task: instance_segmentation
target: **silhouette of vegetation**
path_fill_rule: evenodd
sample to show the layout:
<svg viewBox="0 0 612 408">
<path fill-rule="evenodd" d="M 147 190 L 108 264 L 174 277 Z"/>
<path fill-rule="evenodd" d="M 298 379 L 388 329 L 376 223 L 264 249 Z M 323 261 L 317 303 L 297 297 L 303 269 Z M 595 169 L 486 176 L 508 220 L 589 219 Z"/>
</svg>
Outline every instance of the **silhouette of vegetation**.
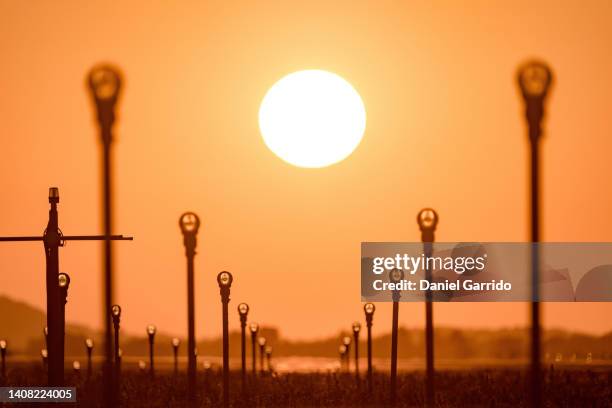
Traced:
<svg viewBox="0 0 612 408">
<path fill-rule="evenodd" d="M 377 407 L 387 405 L 389 376 L 375 372 L 373 394 L 369 395 L 364 381 L 358 389 L 354 376 L 345 373 L 277 374 L 254 378 L 249 376 L 247 394 L 241 394 L 240 371 L 231 372 L 231 401 L 233 407 L 293 407 L 330 406 L 337 407 Z M 466 370 L 462 371 L 442 371 L 437 374 L 436 407 L 484 406 L 489 407 L 520 407 L 526 405 L 525 373 L 520 370 Z M 612 372 L 577 369 L 562 370 L 549 367 L 543 375 L 545 406 L 564 407 L 607 407 L 612 399 Z M 121 376 L 121 397 L 123 406 L 136 408 L 143 407 L 186 407 L 187 389 L 187 378 L 184 372 L 174 376 L 171 371 L 163 371 L 152 379 L 146 371 L 124 370 Z M 102 396 L 101 375 L 98 371 L 89 382 L 85 373 L 72 372 L 66 376 L 67 384 L 77 386 L 77 407 L 101 407 Z M 222 371 L 216 367 L 198 372 L 197 385 L 198 407 L 217 407 L 221 405 L 222 391 Z M 424 376 L 422 372 L 398 373 L 398 407 L 424 406 Z M 22 365 L 9 370 L 7 380 L 1 385 L 37 385 L 46 383 L 46 376 L 40 366 Z"/>
</svg>

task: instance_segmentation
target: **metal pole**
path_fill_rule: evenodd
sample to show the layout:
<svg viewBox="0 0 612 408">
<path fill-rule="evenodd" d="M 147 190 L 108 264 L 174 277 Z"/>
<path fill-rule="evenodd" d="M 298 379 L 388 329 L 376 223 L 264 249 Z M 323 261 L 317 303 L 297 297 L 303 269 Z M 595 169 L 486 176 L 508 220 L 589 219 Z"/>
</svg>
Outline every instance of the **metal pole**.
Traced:
<svg viewBox="0 0 612 408">
<path fill-rule="evenodd" d="M 399 302 L 401 295 L 399 290 L 393 290 L 392 295 L 393 304 L 392 327 L 391 361 L 391 383 L 390 402 L 392 406 L 396 404 L 397 396 L 397 358 L 398 336 L 398 324 Z M 392 269 L 389 273 L 389 282 L 397 284 L 404 279 L 404 271 L 400 269 Z"/>
<path fill-rule="evenodd" d="M 368 390 L 371 394 L 372 390 L 372 383 L 373 377 L 372 379 L 373 374 L 372 369 L 372 349 L 371 326 L 372 326 L 371 321 L 369 321 L 367 327 L 367 353 L 368 375 Z"/>
<path fill-rule="evenodd" d="M 60 290 L 58 285 L 59 265 L 59 248 L 62 244 L 61 237 L 58 225 L 58 216 L 57 205 L 59 202 L 59 190 L 53 187 L 49 189 L 49 197 L 50 207 L 48 224 L 44 234 L 44 243 L 46 259 L 46 282 L 47 298 L 48 356 L 48 382 L 50 386 L 62 386 L 64 381 L 63 368 L 64 357 L 62 353 L 61 312 Z"/>
<path fill-rule="evenodd" d="M 60 354 L 62 357 L 62 375 L 64 372 L 64 366 L 63 362 L 65 353 L 65 308 L 67 301 L 68 290 L 70 282 L 69 274 L 64 273 L 60 273 L 58 276 L 58 287 L 60 291 L 60 328 L 61 332 L 60 337 L 61 338 L 60 345 Z"/>
<path fill-rule="evenodd" d="M 256 374 L 256 347 L 258 328 L 257 323 L 251 323 L 250 329 L 251 333 L 252 353 L 252 372 L 254 378 Z"/>
<path fill-rule="evenodd" d="M 433 311 L 432 294 L 431 290 L 427 290 L 426 293 L 426 355 L 426 405 L 433 408 L 435 399 L 435 387 L 434 354 L 434 342 L 433 319 Z M 432 257 L 432 244 L 427 242 L 424 245 L 424 251 L 426 259 Z M 428 265 L 426 269 L 426 273 L 425 277 L 428 282 L 432 282 L 432 274 L 431 265 Z"/>
<path fill-rule="evenodd" d="M 185 252 L 187 259 L 187 287 L 188 341 L 187 345 L 188 365 L 188 397 L 190 404 L 195 405 L 196 373 L 196 366 L 197 364 L 195 352 L 196 347 L 195 332 L 195 304 L 194 263 L 194 258 L 196 254 L 197 239 L 197 235 L 200 225 L 200 219 L 194 212 L 185 212 L 179 219 L 179 223 L 184 239 Z"/>
<path fill-rule="evenodd" d="M 425 334 L 426 340 L 426 406 L 430 408 L 434 406 L 435 402 L 435 382 L 434 359 L 434 343 L 433 314 L 432 291 L 428 289 L 425 294 L 426 326 Z M 424 208 L 417 215 L 417 222 L 421 231 L 421 240 L 423 243 L 423 251 L 425 259 L 425 277 L 428 282 L 432 283 L 432 269 L 429 260 L 432 256 L 433 252 L 433 244 L 435 235 L 435 231 L 439 218 L 435 210 L 428 208 Z"/>
<path fill-rule="evenodd" d="M 154 335 L 149 335 L 149 347 L 150 367 L 150 377 L 154 377 L 155 374 L 154 369 Z"/>
<path fill-rule="evenodd" d="M 196 375 L 196 361 L 195 350 L 196 346 L 195 335 L 195 319 L 194 270 L 194 260 L 195 250 L 187 256 L 187 275 L 188 297 L 188 342 L 187 346 L 188 362 L 188 398 L 191 403 L 195 403 Z"/>
<path fill-rule="evenodd" d="M 115 108 L 122 82 L 120 72 L 115 68 L 108 65 L 101 65 L 93 68 L 88 76 L 88 84 L 97 109 L 102 147 L 103 206 L 104 244 L 104 291 L 102 311 L 104 326 L 104 353 L 105 357 L 103 373 L 104 383 L 104 405 L 113 408 L 119 405 L 118 396 L 119 392 L 118 385 L 114 377 L 112 345 L 111 318 L 108 313 L 111 307 L 113 294 L 112 267 L 112 247 L 111 243 L 112 225 L 112 198 L 111 159 L 112 129 L 115 119 Z"/>
<path fill-rule="evenodd" d="M 246 392 L 246 327 L 247 319 L 249 308 L 248 304 L 244 303 L 240 303 L 237 308 L 240 319 L 241 335 L 241 379 L 242 391 L 244 395 Z"/>
<path fill-rule="evenodd" d="M 532 407 L 540 407 L 542 403 L 541 364 L 540 358 L 541 352 L 541 344 L 539 280 L 540 257 L 538 243 L 540 239 L 540 175 L 539 156 L 540 140 L 542 132 L 541 123 L 544 116 L 544 102 L 553 79 L 551 68 L 541 61 L 530 61 L 520 67 L 517 78 L 525 103 L 526 109 L 525 113 L 529 129 L 531 183 L 530 187 L 531 237 L 532 246 L 531 251 L 531 276 L 532 300 L 530 314 L 531 319 L 530 386 L 530 395 L 529 402 Z"/>
<path fill-rule="evenodd" d="M 398 333 L 398 318 L 399 306 L 398 301 L 393 300 L 392 323 L 392 332 L 391 355 L 391 365 L 390 384 L 391 388 L 390 395 L 391 404 L 395 406 L 396 400 L 397 376 L 397 355 Z"/>
<path fill-rule="evenodd" d="M 230 300 L 230 289 L 233 279 L 231 273 L 224 271 L 218 274 L 217 279 L 220 289 L 222 304 L 222 318 L 223 340 L 223 408 L 229 408 L 229 331 L 228 327 L 229 323 L 228 310 L 228 304 Z"/>
<path fill-rule="evenodd" d="M 7 344 L 5 340 L 0 340 L 0 350 L 1 360 L 2 368 L 1 366 L 2 379 L 5 380 L 6 378 L 6 350 Z"/>
</svg>

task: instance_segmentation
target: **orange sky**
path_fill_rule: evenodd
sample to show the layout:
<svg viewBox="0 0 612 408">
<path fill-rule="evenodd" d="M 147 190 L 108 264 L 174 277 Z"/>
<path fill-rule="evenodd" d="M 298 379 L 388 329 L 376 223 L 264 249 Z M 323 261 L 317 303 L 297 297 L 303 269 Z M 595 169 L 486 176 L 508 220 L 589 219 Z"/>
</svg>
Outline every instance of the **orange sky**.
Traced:
<svg viewBox="0 0 612 408">
<path fill-rule="evenodd" d="M 116 232 L 135 235 L 135 242 L 116 245 L 117 296 L 124 309 L 123 327 L 140 334 L 151 321 L 163 331 L 179 334 L 186 332 L 185 267 L 178 217 L 185 209 L 197 212 L 203 220 L 196 263 L 197 335 L 210 336 L 220 332 L 220 298 L 214 276 L 222 269 L 233 271 L 232 311 L 241 300 L 250 303 L 253 319 L 277 326 L 290 338 L 329 336 L 362 316 L 359 292 L 360 241 L 418 241 L 415 213 L 424 206 L 436 207 L 441 217 L 437 237 L 440 241 L 521 241 L 528 237 L 526 145 L 520 100 L 514 84 L 514 70 L 526 57 L 541 56 L 553 65 L 557 80 L 550 100 L 544 145 L 544 239 L 550 241 L 612 241 L 611 123 L 612 63 L 612 2 L 514 2 L 493 8 L 486 1 L 340 2 L 182 2 L 180 6 L 170 2 L 44 1 L 19 2 L 0 0 L 0 235 L 41 233 L 47 223 L 47 187 L 60 186 L 60 223 L 65 234 L 100 233 L 98 141 L 83 78 L 91 66 L 100 61 L 113 61 L 124 70 L 126 81 L 116 133 Z M 363 98 L 369 116 L 364 140 L 351 157 L 323 170 L 294 168 L 279 159 L 265 147 L 256 124 L 259 104 L 268 88 L 286 73 L 309 68 L 331 70 L 351 82 Z M 101 247 L 97 244 L 71 242 L 61 253 L 61 269 L 72 276 L 67 313 L 68 320 L 98 325 L 100 312 Z M 44 307 L 44 258 L 42 244 L 0 245 L 1 293 Z M 435 323 L 467 327 L 523 326 L 528 320 L 524 304 L 452 304 L 435 306 Z M 612 329 L 612 304 L 562 304 L 545 306 L 545 325 L 600 333 Z M 402 325 L 422 325 L 422 304 L 404 304 L 399 312 Z M 379 330 L 388 329 L 390 306 L 380 305 L 374 320 Z M 230 327 L 237 328 L 237 314 Z"/>
</svg>

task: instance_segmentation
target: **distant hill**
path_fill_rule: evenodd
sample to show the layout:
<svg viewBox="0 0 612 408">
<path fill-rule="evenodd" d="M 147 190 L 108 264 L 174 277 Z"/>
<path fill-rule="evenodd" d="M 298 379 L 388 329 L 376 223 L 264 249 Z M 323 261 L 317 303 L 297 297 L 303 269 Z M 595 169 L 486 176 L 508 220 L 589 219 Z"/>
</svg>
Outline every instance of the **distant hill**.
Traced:
<svg viewBox="0 0 612 408">
<path fill-rule="evenodd" d="M 524 328 L 479 330 L 435 327 L 436 358 L 482 358 L 505 359 L 526 358 L 528 354 L 528 330 Z M 0 338 L 8 340 L 10 353 L 38 356 L 44 345 L 43 329 L 46 324 L 45 313 L 20 301 L 15 301 L 5 296 L 0 296 Z M 576 358 L 583 359 L 591 352 L 593 359 L 612 359 L 612 331 L 600 337 L 596 336 L 559 330 L 548 330 L 543 333 L 543 351 L 551 356 L 560 353 L 567 357 L 576 354 Z M 262 327 L 259 332 L 273 347 L 275 356 L 317 356 L 336 357 L 342 337 L 353 334 L 340 331 L 336 336 L 310 341 L 292 341 L 283 339 L 276 328 Z M 99 354 L 103 348 L 101 334 L 85 326 L 68 324 L 66 330 L 66 356 L 79 356 L 85 353 L 83 344 L 86 337 L 92 337 L 95 343 L 94 354 Z M 424 334 L 422 328 L 412 329 L 400 327 L 398 334 L 399 340 L 398 354 L 400 358 L 421 358 L 424 354 Z M 143 356 L 147 354 L 148 340 L 144 337 L 124 335 L 121 339 L 121 348 L 126 356 Z M 388 357 L 390 348 L 390 335 L 386 329 L 375 325 L 373 329 L 373 356 L 380 358 Z M 201 340 L 197 342 L 198 355 L 217 356 L 221 354 L 221 342 L 219 338 Z M 156 336 L 156 355 L 172 355 L 171 336 L 160 332 Z M 230 354 L 234 357 L 240 357 L 240 332 L 230 332 Z M 365 329 L 360 338 L 360 350 L 365 350 Z M 248 354 L 250 355 L 250 333 L 247 333 Z M 182 337 L 181 354 L 184 353 L 186 341 Z"/>
</svg>

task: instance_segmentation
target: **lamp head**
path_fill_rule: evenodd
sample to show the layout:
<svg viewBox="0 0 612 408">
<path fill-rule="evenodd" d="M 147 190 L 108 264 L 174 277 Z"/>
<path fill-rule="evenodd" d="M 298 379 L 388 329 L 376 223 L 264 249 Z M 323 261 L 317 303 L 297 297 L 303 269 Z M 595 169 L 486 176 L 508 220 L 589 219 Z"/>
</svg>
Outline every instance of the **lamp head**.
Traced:
<svg viewBox="0 0 612 408">
<path fill-rule="evenodd" d="M 203 363 L 203 367 L 205 370 L 209 370 L 212 366 L 211 362 L 207 360 L 206 359 Z"/>
<path fill-rule="evenodd" d="M 121 348 L 119 348 L 117 353 L 119 358 L 122 358 L 123 353 Z"/>
<path fill-rule="evenodd" d="M 361 324 L 359 322 L 355 321 L 352 325 L 352 329 L 355 334 L 359 333 L 361 329 Z"/>
<path fill-rule="evenodd" d="M 176 337 L 172 339 L 172 345 L 174 348 L 178 348 L 180 344 L 180 339 Z"/>
<path fill-rule="evenodd" d="M 417 222 L 419 226 L 421 231 L 435 231 L 438 221 L 438 216 L 435 210 L 431 208 L 425 208 L 420 211 L 417 216 Z"/>
<path fill-rule="evenodd" d="M 89 350 L 93 349 L 94 343 L 92 339 L 91 338 L 87 338 L 86 340 L 85 338 L 85 344 L 87 349 Z"/>
<path fill-rule="evenodd" d="M 119 318 L 121 315 L 121 307 L 118 305 L 116 304 L 111 307 L 111 313 L 114 318 Z"/>
<path fill-rule="evenodd" d="M 258 339 L 258 343 L 260 347 L 264 347 L 266 343 L 266 339 L 263 337 L 259 337 Z"/>
<path fill-rule="evenodd" d="M 519 69 L 517 75 L 518 83 L 524 98 L 527 99 L 542 99 L 546 96 L 552 81 L 552 71 L 546 63 L 536 60 L 532 60 L 523 64 Z"/>
<path fill-rule="evenodd" d="M 4 340 L 0 340 L 0 350 L 4 351 L 4 349 L 5 351 L 7 347 L 7 343 L 6 340 L 2 339 Z"/>
<path fill-rule="evenodd" d="M 48 337 L 48 326 L 45 326 L 43 330 L 43 332 L 46 338 L 47 335 Z"/>
<path fill-rule="evenodd" d="M 79 371 L 80 371 L 81 366 L 79 361 L 73 361 L 73 370 L 78 372 Z"/>
<path fill-rule="evenodd" d="M 117 68 L 107 64 L 101 64 L 92 68 L 88 76 L 88 85 L 96 102 L 114 102 L 117 98 L 122 85 L 121 76 Z"/>
<path fill-rule="evenodd" d="M 238 306 L 238 312 L 240 316 L 245 316 L 247 315 L 249 311 L 249 307 L 248 304 L 244 303 L 240 303 Z"/>
<path fill-rule="evenodd" d="M 254 322 L 252 322 L 251 324 L 250 322 L 249 328 L 252 334 L 256 334 L 258 332 L 259 328 L 258 323 Z"/>
<path fill-rule="evenodd" d="M 265 351 L 266 355 L 270 356 L 272 353 L 272 346 L 269 346 L 269 345 L 265 347 Z"/>
<path fill-rule="evenodd" d="M 195 213 L 191 212 L 187 212 L 182 214 L 179 220 L 179 225 L 183 234 L 193 234 L 193 235 L 197 234 L 200 224 L 200 219 Z"/>
<path fill-rule="evenodd" d="M 375 310 L 375 305 L 372 303 L 367 303 L 365 304 L 364 305 L 364 311 L 366 315 L 370 316 L 374 314 Z"/>
<path fill-rule="evenodd" d="M 42 349 L 41 352 L 41 356 L 44 360 L 45 359 L 48 357 L 48 353 L 47 349 Z"/>
<path fill-rule="evenodd" d="M 59 203 L 59 188 L 57 187 L 50 187 L 49 190 L 49 196 L 48 196 L 50 204 L 51 203 Z"/>
<path fill-rule="evenodd" d="M 138 365 L 139 369 L 142 371 L 144 371 L 146 367 L 146 365 L 145 361 L 141 360 L 139 360 Z"/>
<path fill-rule="evenodd" d="M 347 349 L 346 345 L 342 344 L 339 347 L 339 352 L 342 356 L 343 355 L 345 354 Z"/>
<path fill-rule="evenodd" d="M 218 274 L 217 278 L 217 282 L 218 282 L 220 288 L 230 288 L 233 280 L 233 277 L 231 273 L 226 271 L 223 271 Z"/>
<path fill-rule="evenodd" d="M 349 336 L 345 336 L 342 341 L 345 346 L 349 346 L 351 342 L 351 338 Z"/>
<path fill-rule="evenodd" d="M 394 268 L 389 273 L 389 281 L 392 283 L 397 283 L 401 282 L 404 278 L 404 272 L 402 269 Z"/>
<path fill-rule="evenodd" d="M 147 334 L 151 337 L 155 335 L 156 333 L 156 326 L 152 324 L 149 324 L 147 327 Z"/>
<path fill-rule="evenodd" d="M 70 282 L 70 278 L 68 274 L 64 273 L 59 273 L 58 275 L 58 279 L 59 287 L 67 290 L 69 286 Z"/>
</svg>

